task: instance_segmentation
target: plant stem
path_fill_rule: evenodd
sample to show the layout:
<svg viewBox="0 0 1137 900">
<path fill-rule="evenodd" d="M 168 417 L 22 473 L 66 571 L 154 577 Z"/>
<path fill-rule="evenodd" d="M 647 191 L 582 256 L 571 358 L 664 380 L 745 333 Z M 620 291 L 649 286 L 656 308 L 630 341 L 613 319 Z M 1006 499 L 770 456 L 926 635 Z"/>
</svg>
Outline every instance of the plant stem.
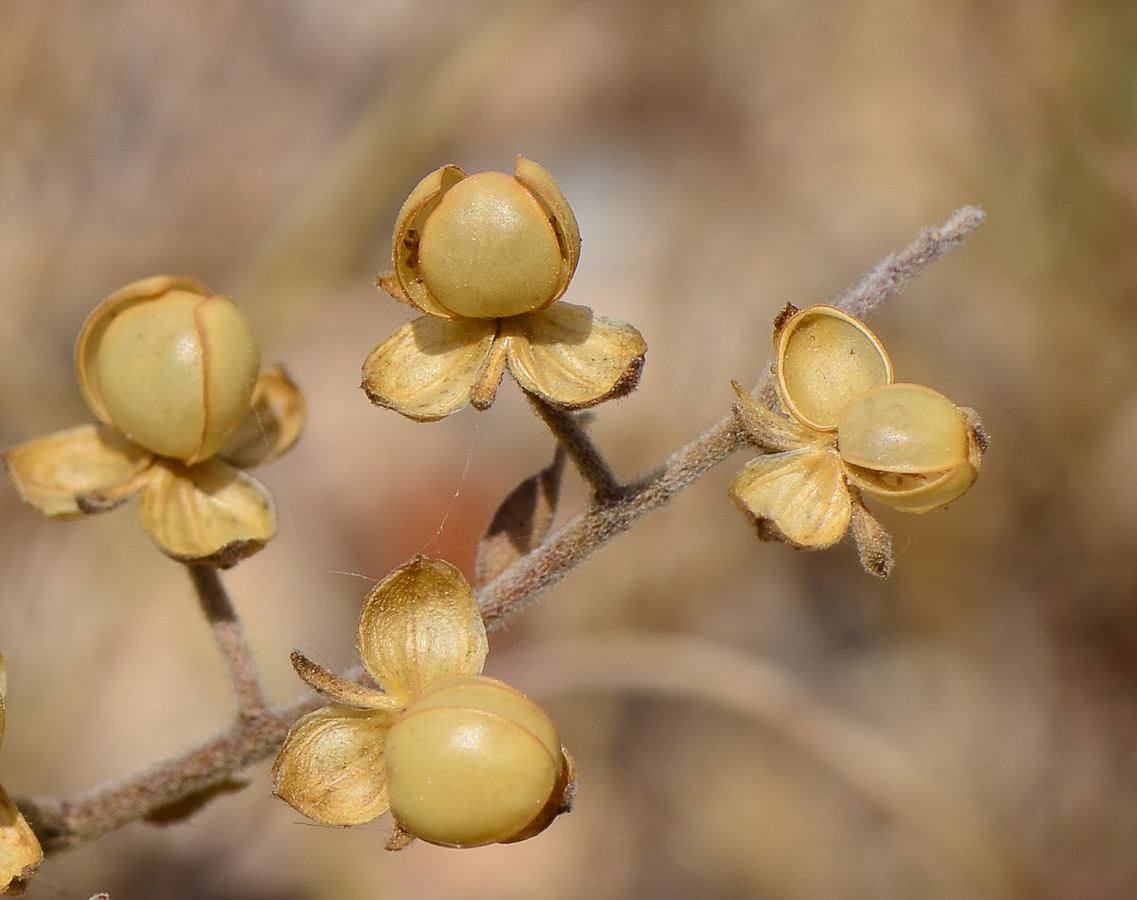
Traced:
<svg viewBox="0 0 1137 900">
<path fill-rule="evenodd" d="M 730 412 L 701 435 L 669 457 L 656 471 L 622 488 L 611 473 L 611 469 L 577 421 L 534 398 L 534 406 L 594 490 L 593 504 L 531 552 L 476 592 L 486 626 L 492 631 L 535 600 L 537 596 L 602 547 L 652 511 L 668 503 L 679 491 L 744 445 L 746 438 Z M 913 277 L 962 243 L 983 222 L 984 215 L 979 208 L 967 206 L 955 211 L 940 227 L 923 229 L 912 243 L 888 256 L 841 296 L 834 305 L 861 318 L 903 289 Z M 752 392 L 762 400 L 771 397 L 773 376 L 767 370 Z"/>
<path fill-rule="evenodd" d="M 187 814 L 234 782 L 241 771 L 277 752 L 291 726 L 300 717 L 327 702 L 310 692 L 280 706 L 269 706 L 236 612 L 215 568 L 190 565 L 190 574 L 237 695 L 238 713 L 232 725 L 202 743 L 143 770 L 103 784 L 68 799 L 34 798 L 18 802 L 46 852 L 76 846 L 134 821 L 150 819 L 165 821 Z M 595 552 L 743 446 L 746 440 L 731 411 L 695 439 L 670 455 L 653 473 L 622 486 L 585 432 L 579 418 L 540 404 L 537 409 L 588 483 L 594 495 L 590 506 L 476 593 L 487 627 L 498 627 Z M 983 221 L 982 211 L 965 206 L 938 228 L 923 230 L 914 242 L 884 260 L 838 300 L 836 305 L 860 318 L 903 288 L 912 277 L 955 247 Z M 754 392 L 761 401 L 773 396 L 769 372 L 757 384 Z"/>
<path fill-rule="evenodd" d="M 541 398 L 527 393 L 526 397 L 568 455 L 581 476 L 590 487 L 593 503 L 602 504 L 617 500 L 624 492 L 624 487 L 615 476 L 607 462 L 592 441 L 585 428 L 586 420 L 583 416 L 555 408 Z"/>
<path fill-rule="evenodd" d="M 834 305 L 848 313 L 862 319 L 886 300 L 900 293 L 914 277 L 958 246 L 983 223 L 985 215 L 979 207 L 965 206 L 958 209 L 938 227 L 922 229 L 916 239 L 904 248 L 890 254 L 840 297 Z"/>
<path fill-rule="evenodd" d="M 477 591 L 478 604 L 487 628 L 494 630 L 538 597 L 541 592 L 559 580 L 603 545 L 630 528 L 644 516 L 666 504 L 681 490 L 741 447 L 745 438 L 729 412 L 695 440 L 676 451 L 655 472 L 625 487 L 618 498 L 606 503 L 595 503 L 567 523 L 537 548 L 511 566 L 498 577 Z"/>
<path fill-rule="evenodd" d="M 301 716 L 326 703 L 323 698 L 307 693 L 288 703 L 267 709 L 257 719 L 240 717 L 229 727 L 196 746 L 183 751 L 147 769 L 97 786 L 73 797 L 62 800 L 43 798 L 21 800 L 19 805 L 47 853 L 75 846 L 90 841 L 131 822 L 144 819 L 168 807 L 199 797 L 204 800 L 240 772 L 270 755 L 281 745 L 290 727 Z"/>
<path fill-rule="evenodd" d="M 268 704 L 259 677 L 251 648 L 246 638 L 238 616 L 217 569 L 211 566 L 188 563 L 187 568 L 218 648 L 237 699 L 238 717 L 252 721 L 266 714 Z"/>
</svg>

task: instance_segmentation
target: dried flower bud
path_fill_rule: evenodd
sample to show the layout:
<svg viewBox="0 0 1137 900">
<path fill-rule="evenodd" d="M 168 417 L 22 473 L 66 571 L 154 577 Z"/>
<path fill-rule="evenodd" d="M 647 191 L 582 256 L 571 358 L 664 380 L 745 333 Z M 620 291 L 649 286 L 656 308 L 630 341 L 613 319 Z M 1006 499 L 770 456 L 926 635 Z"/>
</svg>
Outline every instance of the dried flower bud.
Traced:
<svg viewBox="0 0 1137 900">
<path fill-rule="evenodd" d="M 541 309 L 556 301 L 566 290 L 579 258 L 580 239 L 576 219 L 551 175 L 535 163 L 519 157 L 513 177 L 497 171 L 466 176 L 457 166 L 446 166 L 423 179 L 401 209 L 394 235 L 394 259 L 398 281 L 413 303 L 425 312 L 443 317 L 490 318 L 513 316 Z"/>
<path fill-rule="evenodd" d="M 866 494 L 894 507 L 911 512 L 924 512 L 949 503 L 967 490 L 978 474 L 985 440 L 973 412 L 956 406 L 947 397 L 926 386 L 911 384 L 891 384 L 866 392 L 847 405 L 838 425 L 838 447 L 849 481 Z"/>
<path fill-rule="evenodd" d="M 108 298 L 88 317 L 77 343 L 76 362 L 80 385 L 91 408 L 102 421 L 122 431 L 136 443 L 157 454 L 192 464 L 214 455 L 249 412 L 259 365 L 257 345 L 247 321 L 229 297 L 213 296 L 197 282 L 182 278 L 157 277 L 135 282 Z"/>
<path fill-rule="evenodd" d="M 437 682 L 396 720 L 386 739 L 387 788 L 393 818 L 403 830 L 431 843 L 461 847 L 519 840 L 547 827 L 562 803 L 569 771 L 554 724 L 540 707 L 509 685 L 483 676 L 460 676 Z"/>
<path fill-rule="evenodd" d="M 891 383 L 892 369 L 887 353 L 875 335 L 860 321 L 833 307 L 814 304 L 775 323 L 776 367 L 780 394 L 787 411 L 808 427 L 821 431 L 836 430 L 839 415 L 853 399 L 871 388 Z"/>
</svg>

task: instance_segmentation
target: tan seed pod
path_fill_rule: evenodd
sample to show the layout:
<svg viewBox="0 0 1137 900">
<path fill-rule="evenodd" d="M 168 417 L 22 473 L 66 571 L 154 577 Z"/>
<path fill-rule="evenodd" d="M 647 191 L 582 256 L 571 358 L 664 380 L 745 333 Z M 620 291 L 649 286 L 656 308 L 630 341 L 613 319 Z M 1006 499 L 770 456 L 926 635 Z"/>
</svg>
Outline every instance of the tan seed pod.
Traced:
<svg viewBox="0 0 1137 900">
<path fill-rule="evenodd" d="M 510 686 L 489 677 L 475 675 L 447 678 L 435 683 L 395 721 L 386 738 L 387 791 L 392 815 L 400 829 L 428 842 L 452 847 L 469 847 L 524 839 L 544 829 L 564 807 L 572 773 L 554 724 L 540 707 Z"/>
<path fill-rule="evenodd" d="M 892 367 L 886 351 L 876 336 L 859 320 L 831 306 L 815 305 L 800 310 L 776 324 L 776 371 L 780 395 L 786 411 L 808 427 L 821 431 L 835 430 L 842 411 L 852 400 L 870 389 L 892 382 Z"/>
<path fill-rule="evenodd" d="M 519 156 L 513 177 L 497 171 L 466 176 L 457 166 L 446 166 L 422 179 L 399 213 L 393 240 L 393 257 L 397 281 L 412 303 L 424 312 L 445 318 L 499 318 L 535 311 L 554 303 L 565 291 L 579 259 L 580 237 L 575 218 L 556 182 L 538 165 Z"/>
<path fill-rule="evenodd" d="M 838 447 L 849 481 L 866 494 L 894 507 L 910 512 L 924 512 L 947 504 L 962 494 L 976 479 L 985 447 L 981 429 L 971 412 L 955 405 L 949 398 L 926 386 L 913 384 L 890 384 L 865 392 L 846 407 L 838 426 Z"/>
<path fill-rule="evenodd" d="M 213 295 L 192 279 L 156 277 L 133 283 L 105 300 L 88 318 L 80 334 L 76 350 L 77 373 L 85 398 L 98 417 L 153 453 L 191 464 L 208 458 L 218 451 L 249 411 L 259 366 L 257 345 L 247 321 L 230 298 Z"/>
</svg>

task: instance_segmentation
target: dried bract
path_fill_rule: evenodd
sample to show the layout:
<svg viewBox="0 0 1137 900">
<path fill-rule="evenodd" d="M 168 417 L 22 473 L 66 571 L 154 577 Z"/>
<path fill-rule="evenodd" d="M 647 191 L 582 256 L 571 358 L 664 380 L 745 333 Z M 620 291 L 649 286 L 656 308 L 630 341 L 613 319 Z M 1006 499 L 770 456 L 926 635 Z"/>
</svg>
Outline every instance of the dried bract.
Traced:
<svg viewBox="0 0 1137 900">
<path fill-rule="evenodd" d="M 82 328 L 76 349 L 76 368 L 82 392 L 102 425 L 85 425 L 32 441 L 4 453 L 8 474 L 25 501 L 49 517 L 70 519 L 108 510 L 141 492 L 142 525 L 165 553 L 178 560 L 227 567 L 261 548 L 276 532 L 272 500 L 262 484 L 237 470 L 264 463 L 290 448 L 304 427 L 305 409 L 302 395 L 280 366 L 258 371 L 258 350 L 246 320 L 229 297 L 215 296 L 193 279 L 156 276 L 128 285 L 98 306 Z"/>
<path fill-rule="evenodd" d="M 396 827 L 388 849 L 405 847 L 409 835 L 442 846 L 465 847 L 521 840 L 540 832 L 568 808 L 574 776 L 572 763 L 551 720 L 541 708 L 510 686 L 480 674 L 487 648 L 485 632 L 471 588 L 452 564 L 417 557 L 387 577 L 370 594 L 359 619 L 358 648 L 366 670 L 380 686 L 379 690 L 347 682 L 294 652 L 293 663 L 302 679 L 335 702 L 302 718 L 291 729 L 273 767 L 274 792 L 307 817 L 326 825 L 347 826 L 365 823 L 390 810 Z"/>
<path fill-rule="evenodd" d="M 751 517 L 762 539 L 780 540 L 801 548 L 820 549 L 838 542 L 852 524 L 861 562 L 873 575 L 888 576 L 892 562 L 889 536 L 863 505 L 862 494 L 907 512 L 926 512 L 952 502 L 975 481 L 988 442 L 976 414 L 923 385 L 892 384 L 892 367 L 879 339 L 861 322 L 832 307 L 819 306 L 798 310 L 788 306 L 775 323 L 775 374 L 779 397 L 788 417 L 768 409 L 736 385 L 735 416 L 753 444 L 765 452 L 736 475 L 729 490 L 737 506 Z"/>
<path fill-rule="evenodd" d="M 559 502 L 561 485 L 567 456 L 562 445 L 558 444 L 551 464 L 536 474 L 527 478 L 509 492 L 499 505 L 477 548 L 474 571 L 474 583 L 479 586 L 493 580 L 515 562 L 536 548 L 548 535 L 552 527 Z"/>
<path fill-rule="evenodd" d="M 423 179 L 402 207 L 393 236 L 394 277 L 379 278 L 379 285 L 427 315 L 405 325 L 373 350 L 364 363 L 362 385 L 372 402 L 421 421 L 441 419 L 468 403 L 481 410 L 489 407 L 507 367 L 524 389 L 563 409 L 582 409 L 630 392 L 637 384 L 647 346 L 634 327 L 614 319 L 594 316 L 590 309 L 557 302 L 567 288 L 579 260 L 580 237 L 576 219 L 554 179 L 538 165 L 519 156 L 513 176 L 490 171 L 469 176 L 455 166 L 445 166 Z"/>
</svg>

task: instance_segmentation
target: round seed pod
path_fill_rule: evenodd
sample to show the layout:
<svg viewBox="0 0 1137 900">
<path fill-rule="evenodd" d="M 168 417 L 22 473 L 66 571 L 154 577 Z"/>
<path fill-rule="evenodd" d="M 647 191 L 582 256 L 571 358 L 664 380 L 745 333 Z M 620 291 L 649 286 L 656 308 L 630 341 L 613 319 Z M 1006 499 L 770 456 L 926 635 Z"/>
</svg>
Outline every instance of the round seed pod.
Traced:
<svg viewBox="0 0 1137 900">
<path fill-rule="evenodd" d="M 838 424 L 838 448 L 849 481 L 867 494 L 897 508 L 911 512 L 925 512 L 953 501 L 977 478 L 983 447 L 967 412 L 933 389 L 917 384 L 889 384 L 864 393 L 847 405 Z"/>
<path fill-rule="evenodd" d="M 439 681 L 402 714 L 389 731 L 385 744 L 388 795 L 393 818 L 404 831 L 428 842 L 445 846 L 471 847 L 523 839 L 544 829 L 564 806 L 570 770 L 555 727 L 542 709 L 514 688 L 486 676 L 459 676 Z"/>
<path fill-rule="evenodd" d="M 191 464 L 207 459 L 219 450 L 249 411 L 259 366 L 258 348 L 247 320 L 229 297 L 213 295 L 196 281 L 181 278 L 157 277 L 135 282 L 111 296 L 90 314 L 80 334 L 75 352 L 78 379 L 87 402 L 98 417 L 150 451 Z"/>
<path fill-rule="evenodd" d="M 394 232 L 393 253 L 396 277 L 412 303 L 424 312 L 446 318 L 499 318 L 534 311 L 552 304 L 565 292 L 579 258 L 580 238 L 576 220 L 557 184 L 543 168 L 519 157 L 514 176 L 494 171 L 467 176 L 456 166 L 446 166 L 423 179 L 402 208 Z"/>
<path fill-rule="evenodd" d="M 887 353 L 875 334 L 859 320 L 831 306 L 815 305 L 798 311 L 783 322 L 775 335 L 776 353 L 776 371 L 780 395 L 787 412 L 807 426 L 820 431 L 836 430 L 840 414 L 854 398 L 868 390 L 892 382 L 892 367 Z"/>
</svg>

